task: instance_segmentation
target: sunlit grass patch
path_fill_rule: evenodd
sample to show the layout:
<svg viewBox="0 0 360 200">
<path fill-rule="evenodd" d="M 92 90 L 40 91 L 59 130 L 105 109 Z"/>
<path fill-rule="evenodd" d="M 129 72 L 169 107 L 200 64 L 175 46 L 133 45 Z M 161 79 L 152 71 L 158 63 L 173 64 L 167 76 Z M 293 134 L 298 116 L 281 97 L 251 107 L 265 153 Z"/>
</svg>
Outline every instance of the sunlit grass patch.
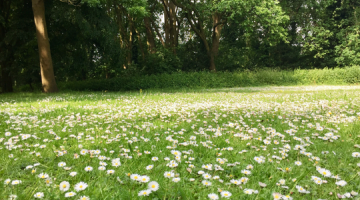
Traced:
<svg viewBox="0 0 360 200">
<path fill-rule="evenodd" d="M 2 165 L 0 171 L 1 186 L 0 199 L 16 198 L 21 199 L 41 198 L 46 199 L 180 199 L 215 199 L 219 198 L 242 199 L 315 199 L 358 198 L 360 174 L 360 109 L 360 89 L 354 88 L 342 88 L 300 91 L 293 89 L 278 92 L 274 88 L 264 91 L 254 89 L 247 92 L 217 91 L 201 91 L 166 93 L 157 92 L 127 93 L 64 93 L 49 95 L 22 94 L 1 96 L 0 105 L 0 160 Z"/>
</svg>

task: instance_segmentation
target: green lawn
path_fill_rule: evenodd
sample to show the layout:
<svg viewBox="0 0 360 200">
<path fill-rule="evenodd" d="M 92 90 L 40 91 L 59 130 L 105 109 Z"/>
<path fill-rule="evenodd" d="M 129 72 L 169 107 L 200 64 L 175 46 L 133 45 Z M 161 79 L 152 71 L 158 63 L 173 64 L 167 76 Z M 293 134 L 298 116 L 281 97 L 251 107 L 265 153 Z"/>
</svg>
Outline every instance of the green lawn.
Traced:
<svg viewBox="0 0 360 200">
<path fill-rule="evenodd" d="M 295 87 L 273 88 L 248 88 L 162 92 L 156 91 L 147 91 L 127 93 L 74 92 L 57 94 L 21 93 L 0 96 L 0 195 L 0 199 L 11 199 L 11 195 L 16 195 L 19 200 L 39 198 L 48 199 L 91 199 L 95 200 L 130 199 L 230 199 L 334 199 L 345 197 L 359 198 L 360 184 L 360 120 L 360 88 L 343 86 L 331 87 L 304 87 L 299 88 Z"/>
</svg>

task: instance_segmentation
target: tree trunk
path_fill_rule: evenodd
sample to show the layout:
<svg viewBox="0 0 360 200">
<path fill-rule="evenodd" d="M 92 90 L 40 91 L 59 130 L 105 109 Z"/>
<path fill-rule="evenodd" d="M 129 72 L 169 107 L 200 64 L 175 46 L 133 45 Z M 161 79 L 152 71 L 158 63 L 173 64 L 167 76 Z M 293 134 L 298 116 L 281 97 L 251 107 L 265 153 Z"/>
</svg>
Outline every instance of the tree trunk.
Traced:
<svg viewBox="0 0 360 200">
<path fill-rule="evenodd" d="M 167 0 L 162 0 L 164 8 L 164 23 L 165 39 L 165 43 L 167 48 L 170 48 L 173 53 L 176 54 L 176 48 L 178 44 L 178 36 L 177 25 L 176 6 L 174 3 L 174 2 Z"/>
<path fill-rule="evenodd" d="M 176 55 L 177 39 L 178 39 L 177 34 L 176 16 L 176 7 L 174 3 L 170 1 L 168 5 L 169 7 L 169 15 L 170 33 L 170 47 L 175 55 Z"/>
<path fill-rule="evenodd" d="M 215 60 L 218 55 L 220 41 L 221 31 L 223 27 L 223 24 L 220 24 L 220 16 L 218 13 L 214 13 L 213 16 L 213 25 L 212 42 L 210 56 L 210 71 L 216 71 Z"/>
<path fill-rule="evenodd" d="M 142 40 L 139 32 L 136 28 L 135 30 L 137 37 L 138 41 L 136 42 L 138 42 L 138 46 L 140 50 L 142 57 L 142 61 L 146 60 L 145 59 L 145 54 L 142 44 Z"/>
<path fill-rule="evenodd" d="M 168 11 L 169 13 L 168 6 L 168 0 L 163 0 L 164 4 L 164 24 L 165 40 L 165 44 L 167 49 L 170 45 L 170 28 L 171 24 L 169 22 L 169 18 Z"/>
<path fill-rule="evenodd" d="M 133 35 L 133 31 L 134 27 L 133 23 L 132 18 L 129 14 L 128 16 L 129 24 L 129 33 L 128 37 L 127 52 L 127 64 L 128 66 L 132 64 L 132 51 Z"/>
<path fill-rule="evenodd" d="M 150 21 L 152 22 L 152 26 L 154 27 L 155 31 L 156 32 L 159 39 L 163 47 L 166 47 L 164 40 L 162 36 L 159 31 L 159 30 L 154 21 Z"/>
<path fill-rule="evenodd" d="M 36 33 L 38 44 L 39 55 L 40 61 L 40 69 L 41 73 L 42 85 L 43 92 L 47 93 L 54 92 L 58 92 L 58 90 L 55 79 L 50 48 L 49 40 L 47 32 L 45 17 L 45 11 L 44 0 L 32 0 L 32 6 L 34 17 L 35 24 L 36 28 Z"/>
<path fill-rule="evenodd" d="M 153 31 L 151 27 L 151 25 L 150 18 L 148 17 L 144 17 L 144 22 L 146 30 L 147 42 L 147 43 L 149 47 L 150 53 L 152 54 L 156 53 L 156 48 L 154 36 Z"/>
</svg>

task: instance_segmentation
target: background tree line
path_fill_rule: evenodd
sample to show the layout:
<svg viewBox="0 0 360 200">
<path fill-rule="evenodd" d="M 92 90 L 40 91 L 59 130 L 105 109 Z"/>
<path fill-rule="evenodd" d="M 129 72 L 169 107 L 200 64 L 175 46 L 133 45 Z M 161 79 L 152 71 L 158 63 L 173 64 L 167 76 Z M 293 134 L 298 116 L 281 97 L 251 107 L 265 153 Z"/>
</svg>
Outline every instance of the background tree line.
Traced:
<svg viewBox="0 0 360 200">
<path fill-rule="evenodd" d="M 204 70 L 217 71 L 251 70 L 264 67 L 281 69 L 338 67 L 360 65 L 360 1 L 354 0 L 184 0 L 51 0 L 31 0 L 2 0 L 0 4 L 0 53 L 1 87 L 3 92 L 11 92 L 14 85 L 43 83 L 47 72 L 42 69 L 51 65 L 57 82 L 80 80 L 103 79 L 176 72 L 177 71 L 200 71 Z M 44 14 L 44 29 L 46 36 L 41 42 L 41 33 L 37 16 L 41 10 Z M 50 74 L 48 92 L 56 91 L 56 84 Z M 44 54 L 45 50 L 40 47 L 47 41 L 50 43 L 51 54 Z M 50 56 L 45 59 L 52 61 L 46 63 L 42 56 Z M 36 7 L 37 3 L 42 3 L 43 7 Z"/>
</svg>

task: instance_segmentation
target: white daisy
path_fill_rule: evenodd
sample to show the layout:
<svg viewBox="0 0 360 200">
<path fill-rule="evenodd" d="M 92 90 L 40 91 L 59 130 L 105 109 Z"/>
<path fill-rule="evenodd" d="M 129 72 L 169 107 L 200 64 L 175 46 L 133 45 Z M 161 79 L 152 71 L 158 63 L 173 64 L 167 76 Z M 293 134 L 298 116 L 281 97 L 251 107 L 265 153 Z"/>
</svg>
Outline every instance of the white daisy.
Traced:
<svg viewBox="0 0 360 200">
<path fill-rule="evenodd" d="M 69 192 L 65 193 L 65 197 L 72 197 L 76 195 L 76 193 L 71 191 L 72 192 Z"/>
<path fill-rule="evenodd" d="M 155 181 L 151 181 L 150 183 L 149 181 L 148 188 L 149 190 L 156 191 L 159 189 L 159 184 Z"/>
<path fill-rule="evenodd" d="M 141 190 L 138 194 L 138 196 L 149 196 L 151 194 L 152 190 L 148 189 L 146 190 Z"/>
<path fill-rule="evenodd" d="M 44 197 L 44 193 L 42 192 L 36 192 L 38 193 L 34 194 L 34 198 L 39 198 L 39 199 Z"/>
<path fill-rule="evenodd" d="M 60 183 L 59 186 L 60 191 L 67 191 L 70 187 L 70 186 L 69 182 L 65 181 L 64 181 Z"/>
<path fill-rule="evenodd" d="M 78 183 L 74 186 L 74 187 L 77 192 L 84 190 L 88 187 L 88 186 L 89 185 L 84 182 L 80 182 Z"/>
</svg>

